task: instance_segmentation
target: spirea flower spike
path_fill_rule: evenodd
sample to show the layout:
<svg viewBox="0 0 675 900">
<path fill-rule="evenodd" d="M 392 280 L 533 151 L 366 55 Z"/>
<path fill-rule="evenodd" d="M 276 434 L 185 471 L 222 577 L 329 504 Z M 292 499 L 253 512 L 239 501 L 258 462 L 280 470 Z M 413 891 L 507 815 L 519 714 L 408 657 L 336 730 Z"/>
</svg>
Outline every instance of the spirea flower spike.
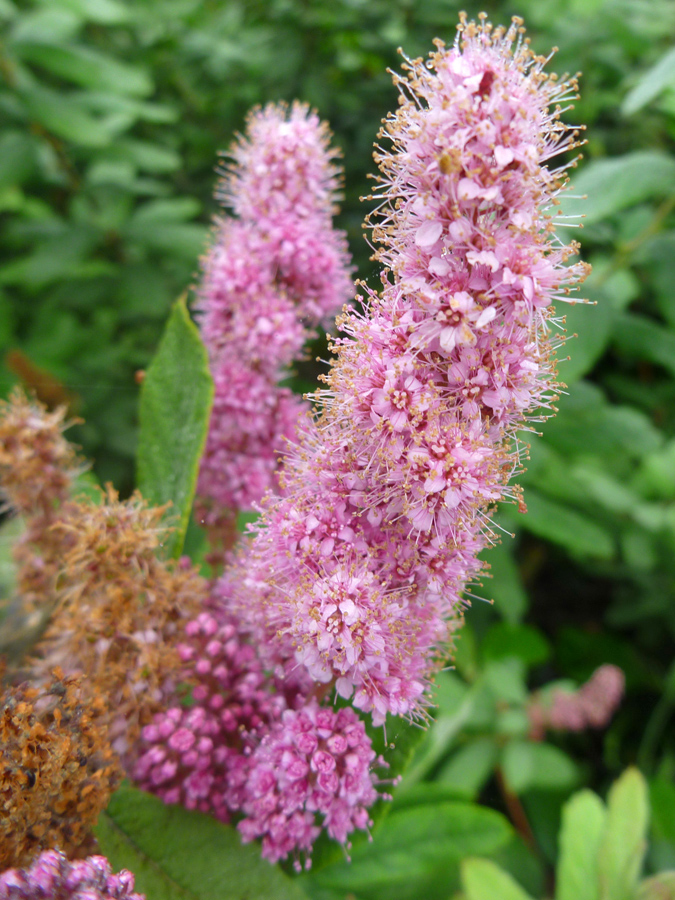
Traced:
<svg viewBox="0 0 675 900">
<path fill-rule="evenodd" d="M 271 642 L 270 661 L 293 670 L 300 662 L 315 681 L 335 688 L 380 724 L 387 713 L 413 715 L 423 712 L 430 677 L 446 655 L 466 587 L 482 570 L 476 553 L 495 540 L 489 511 L 504 498 L 524 504 L 510 478 L 522 468 L 524 446 L 517 433 L 552 413 L 557 390 L 554 351 L 561 339 L 551 338 L 551 303 L 567 299 L 587 273 L 585 264 L 568 265 L 576 244 L 564 245 L 555 234 L 555 208 L 568 168 L 548 169 L 549 159 L 578 145 L 578 131 L 561 122 L 562 105 L 576 95 L 576 81 L 560 81 L 543 71 L 547 60 L 532 54 L 518 19 L 507 30 L 461 17 L 457 41 L 448 49 L 439 40 L 428 61 L 406 61 L 403 76 L 395 75 L 401 105 L 385 122 L 380 137 L 389 141 L 392 149 L 377 149 L 379 206 L 371 218 L 372 235 L 383 269 L 381 293 L 364 287 L 363 310 L 344 313 L 326 388 L 316 396 L 322 414 L 286 462 L 284 498 L 270 500 L 249 552 L 221 584 L 222 597 L 246 618 L 261 642 Z"/>
</svg>

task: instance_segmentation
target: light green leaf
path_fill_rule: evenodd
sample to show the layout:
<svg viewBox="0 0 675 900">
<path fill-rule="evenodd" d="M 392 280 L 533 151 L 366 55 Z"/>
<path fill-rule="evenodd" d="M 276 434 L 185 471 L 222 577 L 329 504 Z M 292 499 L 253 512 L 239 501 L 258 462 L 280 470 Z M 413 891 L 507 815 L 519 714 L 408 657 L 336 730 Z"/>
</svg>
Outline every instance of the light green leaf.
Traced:
<svg viewBox="0 0 675 900">
<path fill-rule="evenodd" d="M 614 546 L 611 536 L 593 521 L 575 510 L 551 500 L 528 488 L 525 497 L 528 513 L 518 520 L 523 528 L 540 537 L 561 545 L 571 552 L 581 556 L 599 559 L 611 559 L 614 555 Z"/>
<path fill-rule="evenodd" d="M 556 310 L 564 314 L 566 322 L 566 332 L 569 337 L 559 355 L 559 369 L 560 379 L 568 386 L 590 371 L 605 350 L 611 337 L 614 312 L 612 305 L 599 295 L 597 305 L 581 303 L 559 305 Z"/>
<path fill-rule="evenodd" d="M 563 807 L 558 864 L 556 878 L 556 900 L 599 900 L 599 853 L 606 820 L 606 811 L 603 803 L 597 795 L 587 789 L 574 795 Z"/>
<path fill-rule="evenodd" d="M 513 793 L 520 794 L 529 789 L 538 788 L 545 790 L 561 790 L 573 786 L 578 780 L 578 772 L 574 763 L 564 752 L 549 744 L 526 741 L 512 740 L 505 747 L 502 756 L 501 765 L 505 780 Z"/>
<path fill-rule="evenodd" d="M 69 46 L 45 41 L 38 42 L 22 42 L 14 47 L 21 60 L 35 64 L 61 78 L 87 88 L 140 97 L 149 95 L 153 90 L 153 82 L 144 70 L 121 62 L 92 49 L 74 44 Z"/>
<path fill-rule="evenodd" d="M 666 196 L 673 192 L 675 184 L 675 159 L 665 153 L 654 150 L 638 151 L 609 159 L 594 160 L 583 168 L 572 180 L 574 197 L 562 194 L 560 207 L 563 215 L 584 216 L 587 223 L 596 222 L 647 199 Z M 587 195 L 587 199 L 580 199 L 578 195 Z"/>
<path fill-rule="evenodd" d="M 650 69 L 645 73 L 639 81 L 626 96 L 622 105 L 622 114 L 631 115 L 643 107 L 668 87 L 675 84 L 675 47 L 669 51 Z"/>
<path fill-rule="evenodd" d="M 60 0 L 61 4 L 79 15 L 84 19 L 104 25 L 117 25 L 127 23 L 131 18 L 131 13 L 128 7 L 116 0 Z"/>
<path fill-rule="evenodd" d="M 531 900 L 530 895 L 507 873 L 490 860 L 474 858 L 470 858 L 463 861 L 461 869 L 462 884 L 468 900 Z"/>
<path fill-rule="evenodd" d="M 159 799 L 124 784 L 113 796 L 107 809 L 100 817 L 96 832 L 98 842 L 115 870 L 126 868 L 134 874 L 136 891 L 145 894 L 149 900 L 234 900 L 303 900 L 304 895 L 296 883 L 260 857 L 259 845 L 243 846 L 237 832 L 210 817 L 175 806 L 167 806 Z"/>
<path fill-rule="evenodd" d="M 609 793 L 607 823 L 600 853 L 600 900 L 632 900 L 638 881 L 646 846 L 646 836 L 648 821 L 648 796 L 647 785 L 643 776 L 636 768 L 629 768 L 612 787 Z"/>
<path fill-rule="evenodd" d="M 174 306 L 159 347 L 142 384 L 139 414 L 140 426 L 138 453 L 138 487 L 150 502 L 157 505 L 172 502 L 170 514 L 178 517 L 178 527 L 169 540 L 169 555 L 178 556 L 182 548 L 195 490 L 200 459 L 206 438 L 214 388 L 208 365 L 207 353 L 186 307 L 185 299 L 181 298 Z"/>
<path fill-rule="evenodd" d="M 498 760 L 498 746 L 492 738 L 485 737 L 471 741 L 459 749 L 441 769 L 438 774 L 435 784 L 454 789 L 458 794 L 469 799 L 473 799 L 483 786 L 492 772 Z"/>
</svg>

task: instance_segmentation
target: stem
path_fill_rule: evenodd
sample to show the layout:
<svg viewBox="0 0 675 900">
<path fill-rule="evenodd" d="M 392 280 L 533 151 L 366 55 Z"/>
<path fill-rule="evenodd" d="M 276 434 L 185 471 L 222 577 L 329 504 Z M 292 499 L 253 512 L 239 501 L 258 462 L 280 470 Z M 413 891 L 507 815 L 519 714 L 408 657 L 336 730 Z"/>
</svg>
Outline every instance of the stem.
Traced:
<svg viewBox="0 0 675 900">
<path fill-rule="evenodd" d="M 510 817 L 516 830 L 528 847 L 536 853 L 540 852 L 523 806 L 518 796 L 510 790 L 504 777 L 501 767 L 497 767 L 495 771 L 496 781 Z"/>
</svg>

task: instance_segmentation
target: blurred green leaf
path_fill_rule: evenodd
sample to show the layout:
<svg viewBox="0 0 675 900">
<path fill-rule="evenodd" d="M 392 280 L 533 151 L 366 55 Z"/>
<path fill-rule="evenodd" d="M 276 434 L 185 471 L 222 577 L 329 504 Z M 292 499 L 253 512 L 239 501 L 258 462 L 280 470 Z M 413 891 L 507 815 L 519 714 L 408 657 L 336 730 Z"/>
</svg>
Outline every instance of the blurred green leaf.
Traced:
<svg viewBox="0 0 675 900">
<path fill-rule="evenodd" d="M 206 438 L 213 394 L 213 382 L 209 371 L 207 353 L 187 310 L 185 301 L 182 297 L 174 306 L 161 342 L 142 384 L 139 413 L 140 427 L 138 454 L 138 487 L 146 499 L 157 505 L 173 503 L 169 515 L 178 517 L 178 526 L 167 542 L 170 556 L 180 555 L 195 492 L 199 463 Z"/>
<path fill-rule="evenodd" d="M 492 772 L 498 760 L 499 754 L 496 742 L 490 736 L 470 741 L 454 753 L 446 764 L 442 766 L 432 787 L 437 785 L 453 789 L 459 795 L 468 799 L 474 799 Z"/>
<path fill-rule="evenodd" d="M 577 792 L 563 807 L 558 864 L 557 867 L 555 900 L 599 900 L 600 895 L 599 868 L 599 853 L 606 822 L 606 811 L 604 805 L 598 796 L 589 790 Z"/>
<path fill-rule="evenodd" d="M 548 642 L 540 631 L 532 626 L 502 622 L 493 625 L 483 640 L 482 650 L 485 660 L 495 660 L 510 657 L 515 657 L 519 659 L 527 666 L 534 666 L 546 661 L 549 657 L 551 651 Z"/>
<path fill-rule="evenodd" d="M 653 149 L 629 153 L 615 158 L 594 160 L 573 176 L 574 197 L 564 194 L 560 197 L 562 215 L 585 216 L 585 223 L 596 222 L 649 198 L 668 196 L 675 191 L 675 159 L 664 153 Z M 575 199 L 580 195 L 587 194 L 588 199 Z"/>
<path fill-rule="evenodd" d="M 675 376 L 675 333 L 644 317 L 630 313 L 625 313 L 617 318 L 614 327 L 614 339 L 618 347 L 629 356 L 638 356 L 662 366 Z"/>
<path fill-rule="evenodd" d="M 577 783 L 579 774 L 576 766 L 567 754 L 550 744 L 513 740 L 506 745 L 502 754 L 501 765 L 505 780 L 513 793 L 520 794 L 535 787 L 545 790 L 563 790 L 572 787 Z"/>
<path fill-rule="evenodd" d="M 529 488 L 526 494 L 527 514 L 518 522 L 527 530 L 538 536 L 559 544 L 572 553 L 591 558 L 611 559 L 615 552 L 613 540 L 610 535 L 594 522 L 580 513 L 547 498 Z"/>
<path fill-rule="evenodd" d="M 622 113 L 627 116 L 632 115 L 656 97 L 665 89 L 675 83 L 675 47 L 665 54 L 661 58 L 654 66 L 645 73 L 626 96 L 622 105 Z"/>
<path fill-rule="evenodd" d="M 494 600 L 496 612 L 511 624 L 516 624 L 521 620 L 527 609 L 528 603 L 527 594 L 523 586 L 521 577 L 512 555 L 510 543 L 505 537 L 502 543 L 490 548 L 485 552 L 484 557 L 489 566 L 490 579 L 485 581 L 485 590 L 487 597 Z"/>
<path fill-rule="evenodd" d="M 129 22 L 133 16 L 130 10 L 124 3 L 115 0 L 60 0 L 61 4 L 79 15 L 84 19 L 103 25 L 120 25 Z"/>
<path fill-rule="evenodd" d="M 507 873 L 490 860 L 484 859 L 470 858 L 463 861 L 461 869 L 463 886 L 467 900 L 531 900 L 530 895 Z"/>
<path fill-rule="evenodd" d="M 29 136 L 17 131 L 8 131 L 0 134 L 0 190 L 12 185 L 20 184 L 32 175 L 37 162 L 34 142 Z"/>
<path fill-rule="evenodd" d="M 43 68 L 52 74 L 86 88 L 142 97 L 151 94 L 153 90 L 152 81 L 146 72 L 137 67 L 122 63 L 115 59 L 92 49 L 74 44 L 69 46 L 45 41 L 15 43 L 14 48 L 20 58 Z"/>
<path fill-rule="evenodd" d="M 258 845 L 243 846 L 236 830 L 221 824 L 211 817 L 176 806 L 165 805 L 162 800 L 124 784 L 113 796 L 107 809 L 100 817 L 96 832 L 98 843 L 115 871 L 125 867 L 135 875 L 135 891 L 145 894 L 149 900 L 222 900 L 224 889 L 232 900 L 302 900 L 304 894 L 295 882 L 260 857 Z"/>
<path fill-rule="evenodd" d="M 103 120 L 87 111 L 86 107 L 77 99 L 58 91 L 35 85 L 24 93 L 23 98 L 28 115 L 33 118 L 48 131 L 59 137 L 84 147 L 104 147 L 109 143 L 115 130 L 107 128 Z"/>
<path fill-rule="evenodd" d="M 609 792 L 606 830 L 602 842 L 600 856 L 600 900 L 632 900 L 636 888 L 646 848 L 646 838 L 648 819 L 648 791 L 644 778 L 636 768 L 629 768 L 613 785 Z"/>
</svg>

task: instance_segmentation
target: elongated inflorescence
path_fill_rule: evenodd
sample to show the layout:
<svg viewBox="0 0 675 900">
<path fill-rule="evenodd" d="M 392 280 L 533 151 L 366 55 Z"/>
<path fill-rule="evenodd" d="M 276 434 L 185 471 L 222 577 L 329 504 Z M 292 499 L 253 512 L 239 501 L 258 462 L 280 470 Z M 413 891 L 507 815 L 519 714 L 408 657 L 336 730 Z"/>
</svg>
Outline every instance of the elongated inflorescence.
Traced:
<svg viewBox="0 0 675 900">
<path fill-rule="evenodd" d="M 564 169 L 547 169 L 549 158 L 576 145 L 577 132 L 560 122 L 560 105 L 575 95 L 576 82 L 557 82 L 523 40 L 519 20 L 507 30 L 461 19 L 457 41 L 449 50 L 440 41 L 428 60 L 406 61 L 404 76 L 394 76 L 401 93 L 400 107 L 385 122 L 381 135 L 392 149 L 377 149 L 379 206 L 371 218 L 373 239 L 384 268 L 381 293 L 365 288 L 362 312 L 346 312 L 340 323 L 345 336 L 334 342 L 335 358 L 318 401 L 322 413 L 288 459 L 284 476 L 285 497 L 268 500 L 258 533 L 237 568 L 225 575 L 219 588 L 224 601 L 244 617 L 270 663 L 291 669 L 303 665 L 314 681 L 330 686 L 381 724 L 387 713 L 415 716 L 423 711 L 429 679 L 444 656 L 461 608 L 463 589 L 482 571 L 476 553 L 495 539 L 488 516 L 499 499 L 523 502 L 509 479 L 522 468 L 523 446 L 517 434 L 552 412 L 556 386 L 550 325 L 552 301 L 565 298 L 586 273 L 583 264 L 566 265 L 576 246 L 562 244 L 554 233 L 555 203 L 565 181 Z"/>
<path fill-rule="evenodd" d="M 289 364 L 298 357 L 313 328 L 331 318 L 352 295 L 348 252 L 344 235 L 331 226 L 341 177 L 327 127 L 305 106 L 296 102 L 291 108 L 271 104 L 250 114 L 245 137 L 241 135 L 230 152 L 233 161 L 219 189 L 218 197 L 235 215 L 218 222 L 211 247 L 203 263 L 203 279 L 198 292 L 202 332 L 209 351 L 216 389 L 207 447 L 202 463 L 199 488 L 208 521 L 215 523 L 225 510 L 250 509 L 276 481 L 278 456 L 287 438 L 293 437 L 304 404 L 287 389 L 278 386 Z"/>
</svg>

